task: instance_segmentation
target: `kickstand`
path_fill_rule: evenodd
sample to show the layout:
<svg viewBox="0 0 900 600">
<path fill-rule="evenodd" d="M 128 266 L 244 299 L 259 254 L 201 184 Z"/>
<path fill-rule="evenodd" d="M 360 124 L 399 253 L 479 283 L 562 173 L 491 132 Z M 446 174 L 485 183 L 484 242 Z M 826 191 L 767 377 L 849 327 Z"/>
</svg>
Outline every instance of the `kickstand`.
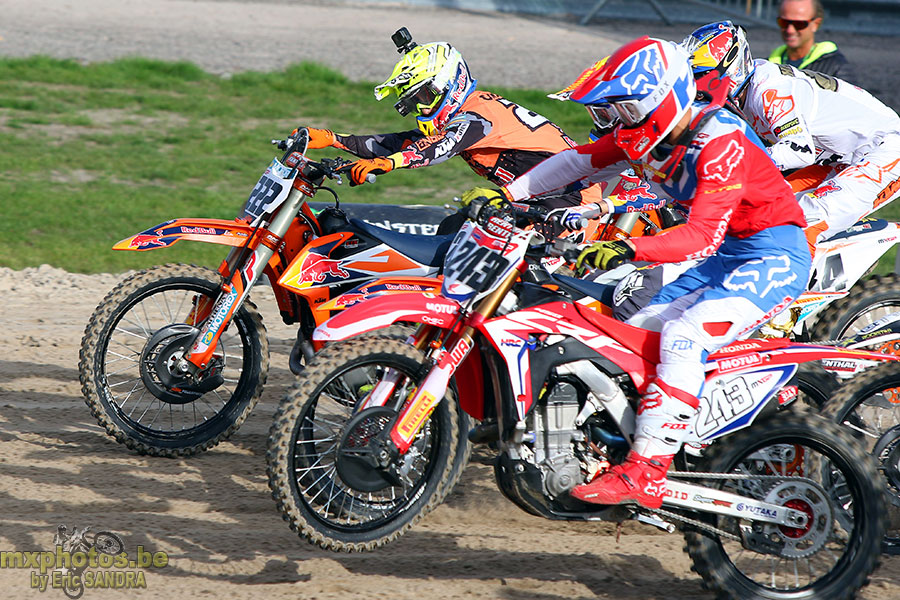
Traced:
<svg viewBox="0 0 900 600">
<path fill-rule="evenodd" d="M 624 522 L 620 521 L 616 524 L 616 544 L 618 545 L 620 538 L 621 533 L 622 531 L 623 523 Z"/>
</svg>

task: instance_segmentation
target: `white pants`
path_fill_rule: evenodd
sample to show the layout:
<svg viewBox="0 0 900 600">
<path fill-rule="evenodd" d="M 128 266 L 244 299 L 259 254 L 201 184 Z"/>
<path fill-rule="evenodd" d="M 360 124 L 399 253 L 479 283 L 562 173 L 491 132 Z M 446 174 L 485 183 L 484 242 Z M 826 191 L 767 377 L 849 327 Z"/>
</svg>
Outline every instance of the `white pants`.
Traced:
<svg viewBox="0 0 900 600">
<path fill-rule="evenodd" d="M 807 236 L 811 243 L 817 243 L 851 227 L 861 218 L 871 213 L 900 195 L 900 133 L 887 135 L 880 144 L 858 161 L 828 179 L 813 191 L 802 195 L 799 202 L 808 223 Z"/>
</svg>

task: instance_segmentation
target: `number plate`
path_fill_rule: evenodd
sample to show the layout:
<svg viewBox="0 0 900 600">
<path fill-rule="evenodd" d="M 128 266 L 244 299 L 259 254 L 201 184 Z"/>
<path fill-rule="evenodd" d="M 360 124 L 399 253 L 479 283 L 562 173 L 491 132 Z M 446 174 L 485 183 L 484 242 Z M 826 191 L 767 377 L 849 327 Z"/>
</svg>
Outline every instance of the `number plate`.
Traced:
<svg viewBox="0 0 900 600">
<path fill-rule="evenodd" d="M 270 214 L 282 204 L 289 194 L 295 174 L 295 170 L 284 166 L 278 159 L 274 159 L 270 165 L 261 177 L 252 191 L 243 209 L 242 217 L 253 217 L 253 225 L 261 220 L 265 215 Z"/>
<path fill-rule="evenodd" d="M 458 234 L 445 259 L 443 274 L 442 294 L 459 302 L 463 302 L 476 296 L 480 298 L 494 290 L 513 267 L 520 262 L 527 247 L 530 232 L 517 233 L 507 240 L 490 235 L 485 230 L 468 220 Z"/>
</svg>

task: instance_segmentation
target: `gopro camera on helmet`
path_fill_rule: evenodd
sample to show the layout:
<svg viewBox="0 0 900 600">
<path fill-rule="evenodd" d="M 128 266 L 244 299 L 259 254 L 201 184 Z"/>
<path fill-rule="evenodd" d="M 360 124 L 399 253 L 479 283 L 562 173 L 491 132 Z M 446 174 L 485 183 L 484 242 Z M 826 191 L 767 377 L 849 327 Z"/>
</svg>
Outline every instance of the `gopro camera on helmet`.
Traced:
<svg viewBox="0 0 900 600">
<path fill-rule="evenodd" d="M 408 52 L 417 45 L 412 39 L 411 35 L 406 27 L 402 27 L 395 32 L 391 37 L 392 40 L 397 48 L 398 53 L 403 54 Z"/>
</svg>

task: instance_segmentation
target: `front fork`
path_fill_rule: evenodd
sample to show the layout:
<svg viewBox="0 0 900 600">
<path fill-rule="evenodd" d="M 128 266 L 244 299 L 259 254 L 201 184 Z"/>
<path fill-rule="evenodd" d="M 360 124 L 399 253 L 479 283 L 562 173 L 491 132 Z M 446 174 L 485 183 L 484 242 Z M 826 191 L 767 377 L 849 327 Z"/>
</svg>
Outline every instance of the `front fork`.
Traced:
<svg viewBox="0 0 900 600">
<path fill-rule="evenodd" d="M 491 317 L 495 313 L 501 302 L 518 279 L 525 267 L 521 270 L 513 270 L 495 291 L 482 300 L 476 309 L 465 319 L 469 322 L 455 338 L 448 350 L 446 344 L 434 347 L 433 359 L 435 362 L 423 381 L 406 400 L 389 432 L 389 440 L 383 441 L 393 447 L 390 452 L 384 455 L 382 467 L 387 467 L 388 456 L 395 457 L 406 453 L 411 446 L 415 437 L 444 396 L 455 371 L 472 349 L 475 328 L 471 323 Z M 422 335 L 417 340 L 419 348 L 425 350 L 432 335 Z M 389 384 L 391 392 L 396 383 L 396 379 Z M 436 343 L 439 338 L 435 336 L 432 344 Z M 387 373 L 391 378 L 394 373 Z"/>
<path fill-rule="evenodd" d="M 256 246 L 246 259 L 238 263 L 237 268 L 231 270 L 230 279 L 223 283 L 220 293 L 190 348 L 176 364 L 175 368 L 180 374 L 196 377 L 210 366 L 218 340 L 230 323 L 235 313 L 240 307 L 261 275 L 290 226 L 304 199 L 304 195 L 296 189 L 292 189 L 288 199 L 273 219 L 269 227 L 258 229 L 248 246 L 232 251 L 236 252 L 246 252 L 245 248 Z M 194 318 L 202 316 L 195 305 Z"/>
</svg>

